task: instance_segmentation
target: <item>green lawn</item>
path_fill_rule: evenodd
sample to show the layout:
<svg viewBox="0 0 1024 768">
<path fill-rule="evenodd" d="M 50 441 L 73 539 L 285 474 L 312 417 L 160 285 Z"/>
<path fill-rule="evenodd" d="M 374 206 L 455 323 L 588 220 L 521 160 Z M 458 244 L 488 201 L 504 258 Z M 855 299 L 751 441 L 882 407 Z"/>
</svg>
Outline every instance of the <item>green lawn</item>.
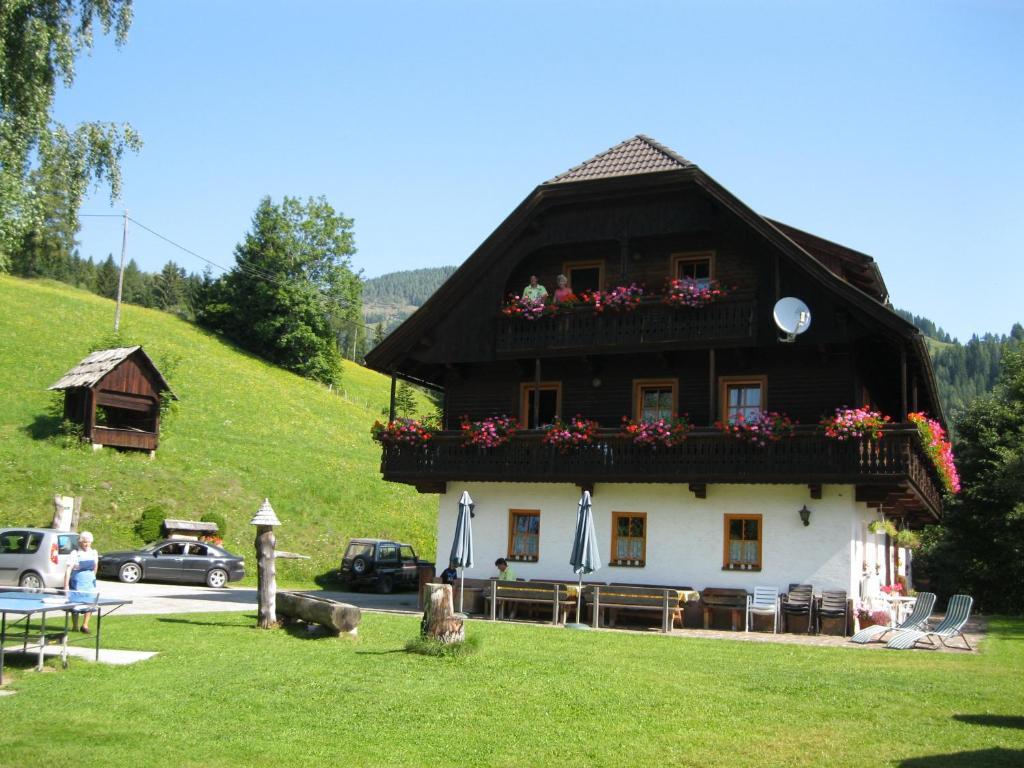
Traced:
<svg viewBox="0 0 1024 768">
<path fill-rule="evenodd" d="M 45 389 L 90 351 L 90 344 L 106 335 L 112 324 L 114 302 L 61 284 L 0 276 L 0 525 L 45 525 L 52 517 L 52 495 L 58 493 L 83 496 L 83 527 L 92 529 L 101 552 L 140 544 L 131 528 L 145 506 L 162 504 L 170 516 L 196 520 L 204 511 L 220 511 L 228 520 L 227 547 L 243 555 L 252 555 L 254 530 L 247 524 L 265 495 L 270 497 L 283 524 L 278 535 L 280 548 L 312 556 L 310 561 L 284 561 L 279 565 L 282 582 L 311 582 L 313 577 L 338 566 L 345 541 L 351 536 L 389 536 L 412 542 L 427 558 L 433 555 L 437 500 L 406 486 L 384 482 L 379 474 L 380 450 L 370 439 L 369 428 L 388 402 L 390 380 L 357 365 L 346 363 L 341 393 L 270 365 L 169 314 L 130 305 L 123 308 L 122 329 L 158 359 L 177 361 L 168 378 L 180 401 L 178 412 L 166 423 L 155 461 L 140 453 L 65 448 L 50 437 L 56 424 L 48 414 L 52 394 Z"/>
<path fill-rule="evenodd" d="M 1024 764 L 1024 620 L 994 620 L 981 654 L 948 654 L 762 644 L 612 632 L 576 632 L 545 627 L 471 622 L 469 632 L 482 638 L 479 654 L 461 659 L 440 659 L 408 654 L 402 647 L 418 631 L 415 617 L 366 613 L 358 640 L 296 637 L 283 631 L 256 631 L 252 617 L 242 614 L 119 618 L 107 623 L 109 646 L 162 651 L 158 658 L 121 669 L 74 661 L 67 672 L 20 675 L 14 696 L 0 698 L 0 763 L 15 766 L 233 766 L 237 765 L 554 766 L 708 765 L 755 766 L 840 765 L 972 766 Z"/>
</svg>

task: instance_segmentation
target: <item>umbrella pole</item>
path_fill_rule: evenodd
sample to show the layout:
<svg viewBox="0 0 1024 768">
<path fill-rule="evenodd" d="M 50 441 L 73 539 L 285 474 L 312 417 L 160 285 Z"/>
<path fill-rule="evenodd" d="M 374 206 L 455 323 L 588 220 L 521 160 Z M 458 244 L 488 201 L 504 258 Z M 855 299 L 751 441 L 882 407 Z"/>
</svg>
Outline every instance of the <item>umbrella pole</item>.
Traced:
<svg viewBox="0 0 1024 768">
<path fill-rule="evenodd" d="M 579 578 L 577 598 L 576 617 L 576 623 L 579 624 L 580 622 L 580 617 L 582 597 L 582 574 L 583 576 L 582 569 L 579 574 Z"/>
<path fill-rule="evenodd" d="M 459 614 L 463 613 L 464 591 L 464 566 L 461 570 L 460 592 L 459 609 Z"/>
</svg>

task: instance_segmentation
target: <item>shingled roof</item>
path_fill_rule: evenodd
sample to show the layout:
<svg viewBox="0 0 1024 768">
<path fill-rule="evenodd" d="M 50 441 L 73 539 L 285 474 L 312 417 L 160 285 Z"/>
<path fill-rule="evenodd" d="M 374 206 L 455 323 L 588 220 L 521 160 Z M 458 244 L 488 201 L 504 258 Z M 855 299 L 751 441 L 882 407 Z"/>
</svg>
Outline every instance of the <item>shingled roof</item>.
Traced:
<svg viewBox="0 0 1024 768">
<path fill-rule="evenodd" d="M 687 169 L 695 167 L 692 163 L 665 146 L 642 134 L 639 134 L 548 180 L 545 184 L 555 184 L 595 179 Z"/>
<path fill-rule="evenodd" d="M 95 351 L 87 356 L 55 383 L 47 389 L 52 390 L 63 390 L 79 388 L 89 388 L 94 386 L 126 359 L 136 352 L 140 352 L 155 373 L 160 383 L 167 391 L 171 391 L 166 381 L 140 346 L 134 346 Z M 173 398 L 175 393 L 171 392 Z"/>
</svg>

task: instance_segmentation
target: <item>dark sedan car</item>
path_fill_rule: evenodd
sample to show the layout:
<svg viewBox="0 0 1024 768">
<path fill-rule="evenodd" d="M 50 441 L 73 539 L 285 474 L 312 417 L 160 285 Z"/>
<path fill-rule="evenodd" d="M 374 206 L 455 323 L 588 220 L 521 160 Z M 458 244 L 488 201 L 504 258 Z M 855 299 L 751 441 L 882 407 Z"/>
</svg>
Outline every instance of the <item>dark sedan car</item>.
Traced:
<svg viewBox="0 0 1024 768">
<path fill-rule="evenodd" d="M 244 559 L 228 552 L 222 548 L 206 542 L 178 540 L 164 540 L 135 551 L 106 553 L 100 556 L 98 574 L 102 577 L 116 578 L 125 583 L 133 583 L 144 579 L 162 581 L 191 582 L 205 584 L 210 587 L 223 587 L 229 582 L 244 578 Z"/>
</svg>

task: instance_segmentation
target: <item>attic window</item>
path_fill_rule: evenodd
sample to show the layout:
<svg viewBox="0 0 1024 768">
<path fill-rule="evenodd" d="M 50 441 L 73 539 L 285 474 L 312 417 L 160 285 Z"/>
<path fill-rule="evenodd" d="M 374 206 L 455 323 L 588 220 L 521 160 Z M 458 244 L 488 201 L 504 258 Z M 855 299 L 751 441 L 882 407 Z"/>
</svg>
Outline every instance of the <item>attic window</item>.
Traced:
<svg viewBox="0 0 1024 768">
<path fill-rule="evenodd" d="M 567 278 L 570 289 L 577 295 L 584 291 L 600 291 L 604 285 L 603 272 L 603 261 L 587 261 L 585 262 L 568 262 L 563 265 L 563 273 Z"/>
<path fill-rule="evenodd" d="M 709 252 L 696 253 L 673 254 L 673 279 L 692 279 L 703 285 L 709 284 L 713 273 L 713 254 Z"/>
</svg>

